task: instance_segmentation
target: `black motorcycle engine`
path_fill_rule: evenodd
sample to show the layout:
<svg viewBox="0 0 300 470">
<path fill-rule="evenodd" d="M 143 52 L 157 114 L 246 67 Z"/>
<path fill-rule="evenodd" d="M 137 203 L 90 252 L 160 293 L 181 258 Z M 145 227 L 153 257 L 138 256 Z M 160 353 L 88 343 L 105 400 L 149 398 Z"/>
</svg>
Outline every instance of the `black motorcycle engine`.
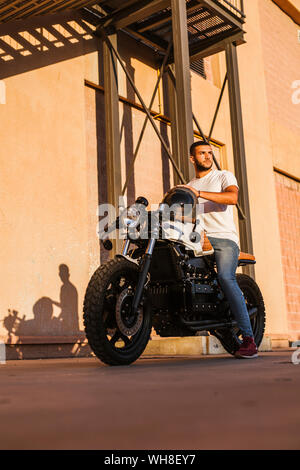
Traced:
<svg viewBox="0 0 300 470">
<path fill-rule="evenodd" d="M 187 309 L 189 312 L 207 314 L 219 313 L 219 306 L 222 299 L 223 295 L 217 286 L 217 281 L 206 282 L 202 282 L 195 279 L 195 280 L 190 279 L 186 284 L 186 293 Z"/>
</svg>

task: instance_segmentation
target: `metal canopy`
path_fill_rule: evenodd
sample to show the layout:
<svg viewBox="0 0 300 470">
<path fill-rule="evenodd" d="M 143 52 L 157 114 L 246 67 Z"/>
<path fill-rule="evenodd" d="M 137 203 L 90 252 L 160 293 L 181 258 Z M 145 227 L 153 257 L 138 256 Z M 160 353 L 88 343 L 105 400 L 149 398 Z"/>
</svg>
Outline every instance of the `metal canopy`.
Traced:
<svg viewBox="0 0 300 470">
<path fill-rule="evenodd" d="M 171 0 L 104 0 L 100 1 L 86 0 L 0 0 L 0 24 L 29 17 L 63 12 L 70 10 L 80 10 L 83 17 L 99 28 L 104 28 L 108 32 L 122 30 L 142 41 L 149 46 L 163 53 L 168 49 L 168 37 L 172 29 L 172 17 Z M 222 41 L 227 38 L 234 38 L 236 45 L 243 43 L 243 25 L 245 16 L 243 12 L 243 0 L 186 0 L 188 38 L 190 57 L 191 62 L 203 56 L 215 53 L 226 49 Z M 172 51 L 168 61 L 173 62 Z"/>
<path fill-rule="evenodd" d="M 149 46 L 163 53 L 168 49 L 168 38 L 172 29 L 172 15 L 171 0 L 130 0 L 123 2 L 116 0 L 102 0 L 95 5 L 82 9 L 82 14 L 101 30 L 105 29 L 108 34 L 122 30 L 142 41 Z M 204 55 L 212 54 L 226 49 L 222 41 L 229 38 L 234 38 L 236 45 L 243 44 L 243 26 L 245 18 L 242 0 L 186 0 L 188 40 L 190 60 L 195 60 Z M 173 58 L 171 53 L 169 62 L 173 62 Z"/>
<path fill-rule="evenodd" d="M 14 20 L 24 19 L 32 16 L 43 15 L 77 9 L 77 10 L 85 6 L 96 4 L 95 0 L 24 0 L 0 0 L 0 23 L 2 23 Z"/>
</svg>

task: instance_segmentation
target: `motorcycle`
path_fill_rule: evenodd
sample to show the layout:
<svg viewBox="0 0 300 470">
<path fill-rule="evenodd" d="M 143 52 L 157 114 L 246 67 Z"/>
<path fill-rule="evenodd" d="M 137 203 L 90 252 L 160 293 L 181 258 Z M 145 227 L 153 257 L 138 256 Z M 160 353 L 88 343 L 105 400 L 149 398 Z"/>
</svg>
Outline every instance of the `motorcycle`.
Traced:
<svg viewBox="0 0 300 470">
<path fill-rule="evenodd" d="M 168 191 L 155 211 L 147 211 L 148 203 L 147 198 L 139 197 L 132 206 L 127 207 L 114 222 L 102 232 L 100 237 L 104 248 L 110 250 L 112 245 L 109 235 L 113 230 L 122 230 L 124 241 L 122 253 L 98 267 L 89 281 L 84 298 L 84 326 L 89 345 L 97 357 L 103 362 L 110 365 L 129 365 L 138 359 L 146 348 L 153 328 L 160 337 L 183 337 L 194 336 L 203 331 L 218 338 L 222 345 L 229 354 L 234 355 L 241 343 L 241 332 L 231 312 L 229 303 L 218 281 L 213 248 L 201 224 L 201 214 L 197 214 L 198 201 L 194 193 L 186 187 L 176 187 Z M 237 273 L 236 278 L 244 297 L 248 311 L 256 345 L 259 346 L 263 337 L 265 325 L 265 309 L 263 297 L 257 283 L 248 275 Z M 240 252 L 238 266 L 256 263 L 254 256 Z"/>
</svg>

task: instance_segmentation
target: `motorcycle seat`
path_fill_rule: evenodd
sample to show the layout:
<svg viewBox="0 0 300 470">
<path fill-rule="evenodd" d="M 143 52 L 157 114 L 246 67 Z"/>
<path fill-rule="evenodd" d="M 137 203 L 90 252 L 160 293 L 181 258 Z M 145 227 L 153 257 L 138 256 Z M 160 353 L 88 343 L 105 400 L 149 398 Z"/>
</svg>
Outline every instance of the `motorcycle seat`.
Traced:
<svg viewBox="0 0 300 470">
<path fill-rule="evenodd" d="M 241 260 L 246 260 L 255 261 L 255 257 L 254 255 L 242 252 L 241 251 L 238 258 L 239 262 Z"/>
<path fill-rule="evenodd" d="M 238 259 L 238 266 L 244 266 L 248 264 L 254 264 L 256 263 L 255 256 L 251 254 L 242 252 L 240 252 Z"/>
<path fill-rule="evenodd" d="M 238 261 L 239 265 L 250 264 L 254 264 L 256 263 L 255 258 L 255 256 L 251 254 L 243 252 L 239 253 Z M 212 254 L 213 252 L 213 248 L 208 238 L 204 232 L 203 254 Z"/>
</svg>

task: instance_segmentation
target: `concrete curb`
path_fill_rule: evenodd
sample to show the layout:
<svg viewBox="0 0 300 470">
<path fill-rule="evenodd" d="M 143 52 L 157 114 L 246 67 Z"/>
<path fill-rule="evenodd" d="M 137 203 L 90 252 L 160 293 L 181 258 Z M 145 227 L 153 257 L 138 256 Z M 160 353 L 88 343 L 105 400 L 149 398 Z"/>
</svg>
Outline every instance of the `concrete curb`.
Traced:
<svg viewBox="0 0 300 470">
<path fill-rule="evenodd" d="M 212 336 L 199 336 L 195 337 L 178 337 L 166 338 L 154 337 L 148 344 L 142 356 L 174 356 L 179 355 L 190 356 L 209 355 L 228 354 L 216 337 Z M 260 352 L 272 351 L 271 337 L 265 336 L 259 348 Z"/>
</svg>

